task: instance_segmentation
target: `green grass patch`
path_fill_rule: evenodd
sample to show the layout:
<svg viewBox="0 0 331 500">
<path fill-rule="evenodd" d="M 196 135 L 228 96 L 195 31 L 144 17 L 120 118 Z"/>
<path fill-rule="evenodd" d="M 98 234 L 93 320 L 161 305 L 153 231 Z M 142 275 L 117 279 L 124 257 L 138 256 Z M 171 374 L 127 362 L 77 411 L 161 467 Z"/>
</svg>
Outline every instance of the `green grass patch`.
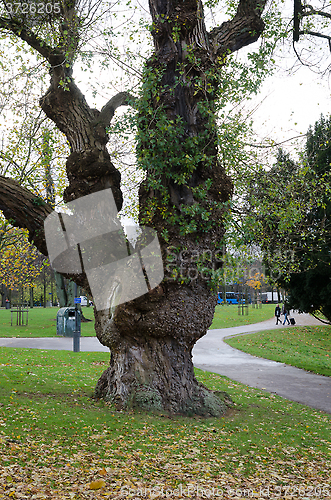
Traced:
<svg viewBox="0 0 331 500">
<path fill-rule="evenodd" d="M 226 343 L 235 348 L 253 355 L 276 361 L 282 362 L 320 375 L 331 376 L 331 326 L 309 326 L 301 327 L 297 327 L 289 327 L 245 335 L 235 336 L 224 340 Z"/>
<path fill-rule="evenodd" d="M 34 307 L 28 311 L 28 326 L 16 326 L 16 314 L 13 312 L 13 326 L 11 326 L 11 310 L 0 309 L 0 337 L 13 338 L 20 338 L 56 337 L 56 316 L 59 309 L 54 307 L 50 308 Z M 274 305 L 268 304 L 263 304 L 261 308 L 254 308 L 248 305 L 248 315 L 238 315 L 238 307 L 235 305 L 216 306 L 215 315 L 210 329 L 231 327 L 255 323 L 269 319 L 273 316 L 274 310 Z M 81 324 L 81 335 L 85 337 L 95 336 L 94 323 L 94 315 L 92 307 L 83 307 L 82 309 L 85 317 L 93 321 Z"/>
<path fill-rule="evenodd" d="M 249 306 L 243 310 L 248 312 L 248 314 L 238 314 L 238 306 L 233 304 L 229 305 L 217 305 L 215 311 L 214 319 L 210 329 L 215 329 L 239 326 L 257 323 L 270 319 L 274 316 L 275 304 L 262 304 L 262 307 L 252 307 L 252 305 L 247 305 Z M 242 311 L 241 307 L 239 311 Z"/>
<path fill-rule="evenodd" d="M 35 307 L 28 310 L 28 326 L 16 326 L 16 313 L 13 313 L 13 324 L 11 327 L 11 310 L 0 309 L 0 337 L 13 338 L 25 337 L 23 338 L 53 337 L 57 337 L 56 328 L 56 318 L 59 308 L 53 307 L 49 308 Z M 91 322 L 81 323 L 81 336 L 95 336 L 93 307 L 83 307 L 82 310 L 85 317 L 92 320 Z"/>
<path fill-rule="evenodd" d="M 200 493 L 196 498 L 209 498 L 201 490 L 213 489 L 227 498 L 241 497 L 229 490 L 250 489 L 259 495 L 261 487 L 270 489 L 270 497 L 285 498 L 285 487 L 298 488 L 308 497 L 325 498 L 330 490 L 331 465 L 330 456 L 330 415 L 241 384 L 216 374 L 196 370 L 197 378 L 211 389 L 229 392 L 235 404 L 224 417 L 207 419 L 118 412 L 111 405 L 91 399 L 95 383 L 107 365 L 109 356 L 105 353 L 78 353 L 24 349 L 0 348 L 2 380 L 0 391 L 0 498 L 38 498 L 42 495 L 47 498 L 120 498 L 121 490 L 124 498 L 131 496 L 144 497 L 138 488 L 149 488 L 156 492 L 182 488 L 182 498 L 193 498 L 200 487 Z M 162 496 L 166 498 L 176 497 L 175 493 Z M 91 490 L 96 484 L 103 487 L 97 490 Z"/>
</svg>

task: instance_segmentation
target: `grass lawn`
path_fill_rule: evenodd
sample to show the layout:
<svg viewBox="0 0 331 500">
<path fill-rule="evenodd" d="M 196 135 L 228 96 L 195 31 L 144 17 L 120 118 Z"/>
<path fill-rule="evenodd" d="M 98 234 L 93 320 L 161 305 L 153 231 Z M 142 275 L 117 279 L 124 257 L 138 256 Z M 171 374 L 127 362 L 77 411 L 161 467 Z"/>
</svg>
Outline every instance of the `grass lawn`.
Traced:
<svg viewBox="0 0 331 500">
<path fill-rule="evenodd" d="M 13 312 L 13 326 L 11 326 L 11 310 L 0 309 L 0 337 L 32 337 L 56 337 L 56 317 L 59 309 L 55 307 L 50 308 L 34 307 L 28 311 L 28 326 L 16 326 L 16 314 Z M 81 336 L 95 336 L 93 307 L 83 307 L 82 309 L 84 316 L 88 319 L 93 319 L 93 322 L 81 323 Z"/>
<path fill-rule="evenodd" d="M 213 322 L 210 328 L 215 329 L 239 326 L 244 325 L 258 323 L 270 319 L 274 316 L 275 304 L 262 304 L 262 307 L 253 307 L 249 304 L 247 310 L 248 314 L 241 315 L 243 314 L 238 315 L 238 305 L 217 305 L 216 308 Z"/>
<path fill-rule="evenodd" d="M 90 399 L 96 380 L 108 364 L 108 355 L 104 353 L 79 353 L 22 349 L 0 348 L 2 381 L 0 388 L 0 498 L 55 499 L 184 498 L 290 498 L 331 498 L 331 454 L 330 433 L 331 415 L 288 401 L 264 391 L 253 389 L 218 375 L 196 370 L 197 378 L 210 388 L 227 391 L 235 403 L 225 417 L 205 419 L 118 412 L 110 405 Z"/>
<path fill-rule="evenodd" d="M 58 308 L 49 308 L 35 307 L 29 310 L 28 317 L 28 326 L 16 326 L 16 316 L 13 312 L 13 326 L 11 326 L 11 310 L 0 309 L 0 337 L 56 337 L 56 317 Z M 234 305 L 228 305 L 224 306 L 218 305 L 216 309 L 213 323 L 210 328 L 223 328 L 259 322 L 272 317 L 274 312 L 274 306 L 270 304 L 265 304 L 260 308 L 252 308 L 252 305 L 248 307 L 249 315 L 238 315 L 238 307 Z M 95 336 L 94 323 L 93 307 L 83 307 L 82 309 L 86 318 L 93 320 L 93 322 L 81 323 L 81 336 Z"/>
<path fill-rule="evenodd" d="M 253 355 L 281 362 L 322 375 L 331 376 L 331 326 L 307 326 L 305 327 L 288 327 L 246 335 L 232 337 L 224 341 L 235 348 Z"/>
</svg>

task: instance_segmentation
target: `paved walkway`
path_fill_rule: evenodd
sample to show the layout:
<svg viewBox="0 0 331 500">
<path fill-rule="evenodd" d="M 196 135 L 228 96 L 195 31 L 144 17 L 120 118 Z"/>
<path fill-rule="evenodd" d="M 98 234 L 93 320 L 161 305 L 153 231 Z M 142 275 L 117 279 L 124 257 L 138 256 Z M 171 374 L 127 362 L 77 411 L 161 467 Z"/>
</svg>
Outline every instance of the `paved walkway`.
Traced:
<svg viewBox="0 0 331 500">
<path fill-rule="evenodd" d="M 222 338 L 274 328 L 281 328 L 280 324 L 276 327 L 274 319 L 257 324 L 209 331 L 206 336 L 199 340 L 193 350 L 193 363 L 198 368 L 223 375 L 249 386 L 263 389 L 283 397 L 326 412 L 331 414 L 331 378 L 313 374 L 284 364 L 252 356 L 237 350 L 223 342 Z M 73 350 L 73 338 L 55 337 L 57 338 L 0 338 L 0 346 L 34 348 L 46 350 Z M 95 337 L 81 337 L 80 342 L 80 351 L 102 351 L 107 352 L 110 350 L 99 343 Z M 307 314 L 294 315 L 297 325 L 320 325 L 322 324 Z M 285 326 L 290 329 L 294 327 Z"/>
<path fill-rule="evenodd" d="M 223 329 L 209 330 L 206 336 L 196 342 L 193 352 L 193 363 L 198 368 L 223 375 L 249 386 L 264 389 L 290 400 L 298 402 L 316 409 L 331 413 L 331 378 L 313 374 L 285 364 L 253 356 L 233 348 L 223 342 L 222 338 L 276 328 L 282 328 L 281 324 L 276 327 L 274 319 L 257 324 Z M 322 325 L 319 321 L 306 314 L 292 314 L 298 326 L 313 325 Z M 293 326 L 284 326 L 290 330 Z"/>
<path fill-rule="evenodd" d="M 0 347 L 28 348 L 32 348 L 46 350 L 73 350 L 73 339 L 68 337 L 45 337 L 43 338 L 0 338 Z M 88 352 L 92 351 L 99 352 L 109 352 L 109 349 L 101 344 L 96 337 L 80 337 L 80 351 Z"/>
</svg>

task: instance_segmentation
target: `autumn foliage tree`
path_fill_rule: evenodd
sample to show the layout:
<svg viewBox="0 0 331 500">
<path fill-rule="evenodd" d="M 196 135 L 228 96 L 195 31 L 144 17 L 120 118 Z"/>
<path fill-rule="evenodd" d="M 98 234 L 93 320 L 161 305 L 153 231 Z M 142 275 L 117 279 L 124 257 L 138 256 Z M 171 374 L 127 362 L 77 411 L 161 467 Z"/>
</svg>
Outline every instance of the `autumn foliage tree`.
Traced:
<svg viewBox="0 0 331 500">
<path fill-rule="evenodd" d="M 6 238 L 7 242 L 0 249 L 0 283 L 10 290 L 18 290 L 21 292 L 24 287 L 33 287 L 41 273 L 44 266 L 47 265 L 46 260 L 40 258 L 40 254 L 35 246 L 28 241 L 27 231 L 19 230 L 15 228 L 11 228 L 7 231 Z"/>
<path fill-rule="evenodd" d="M 157 230 L 164 263 L 165 277 L 161 284 L 141 297 L 116 307 L 115 311 L 95 310 L 97 336 L 102 343 L 110 348 L 110 365 L 97 383 L 96 396 L 113 400 L 119 408 L 136 407 L 174 412 L 220 415 L 225 411 L 224 402 L 198 383 L 194 376 L 191 355 L 195 342 L 205 334 L 212 321 L 217 298 L 212 283 L 217 264 L 214 259 L 224 232 L 222 218 L 232 191 L 232 185 L 218 157 L 217 115 L 219 102 L 229 86 L 231 71 L 226 66 L 231 54 L 257 41 L 265 28 L 263 17 L 266 0 L 240 0 L 227 15 L 227 20 L 210 29 L 206 27 L 203 4 L 198 0 L 149 2 L 150 26 L 146 32 L 152 39 L 152 50 L 142 69 L 139 92 L 129 94 L 126 89 L 109 99 L 101 110 L 92 109 L 74 80 L 74 64 L 81 50 L 94 13 L 98 13 L 98 23 L 102 22 L 103 1 L 62 0 L 52 4 L 59 8 L 39 18 L 34 14 L 25 15 L 12 9 L 18 3 L 2 2 L 0 29 L 28 45 L 48 67 L 50 78 L 49 88 L 40 98 L 40 106 L 45 114 L 67 138 L 71 150 L 66 165 L 68 184 L 62 195 L 65 202 L 111 187 L 118 210 L 122 207 L 121 175 L 114 165 L 107 148 L 109 126 L 116 109 L 123 104 L 135 108 L 137 165 L 144 171 L 145 179 L 139 189 L 139 222 Z M 10 178 L 0 177 L 0 209 L 13 224 L 28 229 L 30 238 L 42 253 L 47 254 L 42 221 L 52 210 L 51 206 Z M 250 63 L 259 71 L 263 58 L 259 50 L 250 56 Z M 175 265 L 181 272 L 168 271 L 168 258 L 170 250 Z M 70 276 L 88 290 L 86 275 Z M 185 273 L 189 268 L 198 270 L 193 280 Z M 247 76 L 247 69 L 243 68 L 242 73 Z M 183 250 L 187 256 L 183 263 Z"/>
</svg>

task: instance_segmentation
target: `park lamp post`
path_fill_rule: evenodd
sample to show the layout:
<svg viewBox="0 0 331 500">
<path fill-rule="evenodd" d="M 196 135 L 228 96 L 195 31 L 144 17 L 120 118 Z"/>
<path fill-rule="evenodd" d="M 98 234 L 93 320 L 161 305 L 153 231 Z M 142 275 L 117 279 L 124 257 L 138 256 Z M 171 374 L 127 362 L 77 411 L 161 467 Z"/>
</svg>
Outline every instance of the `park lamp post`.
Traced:
<svg viewBox="0 0 331 500">
<path fill-rule="evenodd" d="M 80 324 L 78 321 L 78 306 L 81 302 L 81 298 L 77 296 L 77 290 L 78 288 L 76 282 L 75 285 L 75 296 L 74 300 L 75 308 L 75 328 L 73 332 L 73 352 L 80 352 L 80 341 L 81 329 Z"/>
</svg>

